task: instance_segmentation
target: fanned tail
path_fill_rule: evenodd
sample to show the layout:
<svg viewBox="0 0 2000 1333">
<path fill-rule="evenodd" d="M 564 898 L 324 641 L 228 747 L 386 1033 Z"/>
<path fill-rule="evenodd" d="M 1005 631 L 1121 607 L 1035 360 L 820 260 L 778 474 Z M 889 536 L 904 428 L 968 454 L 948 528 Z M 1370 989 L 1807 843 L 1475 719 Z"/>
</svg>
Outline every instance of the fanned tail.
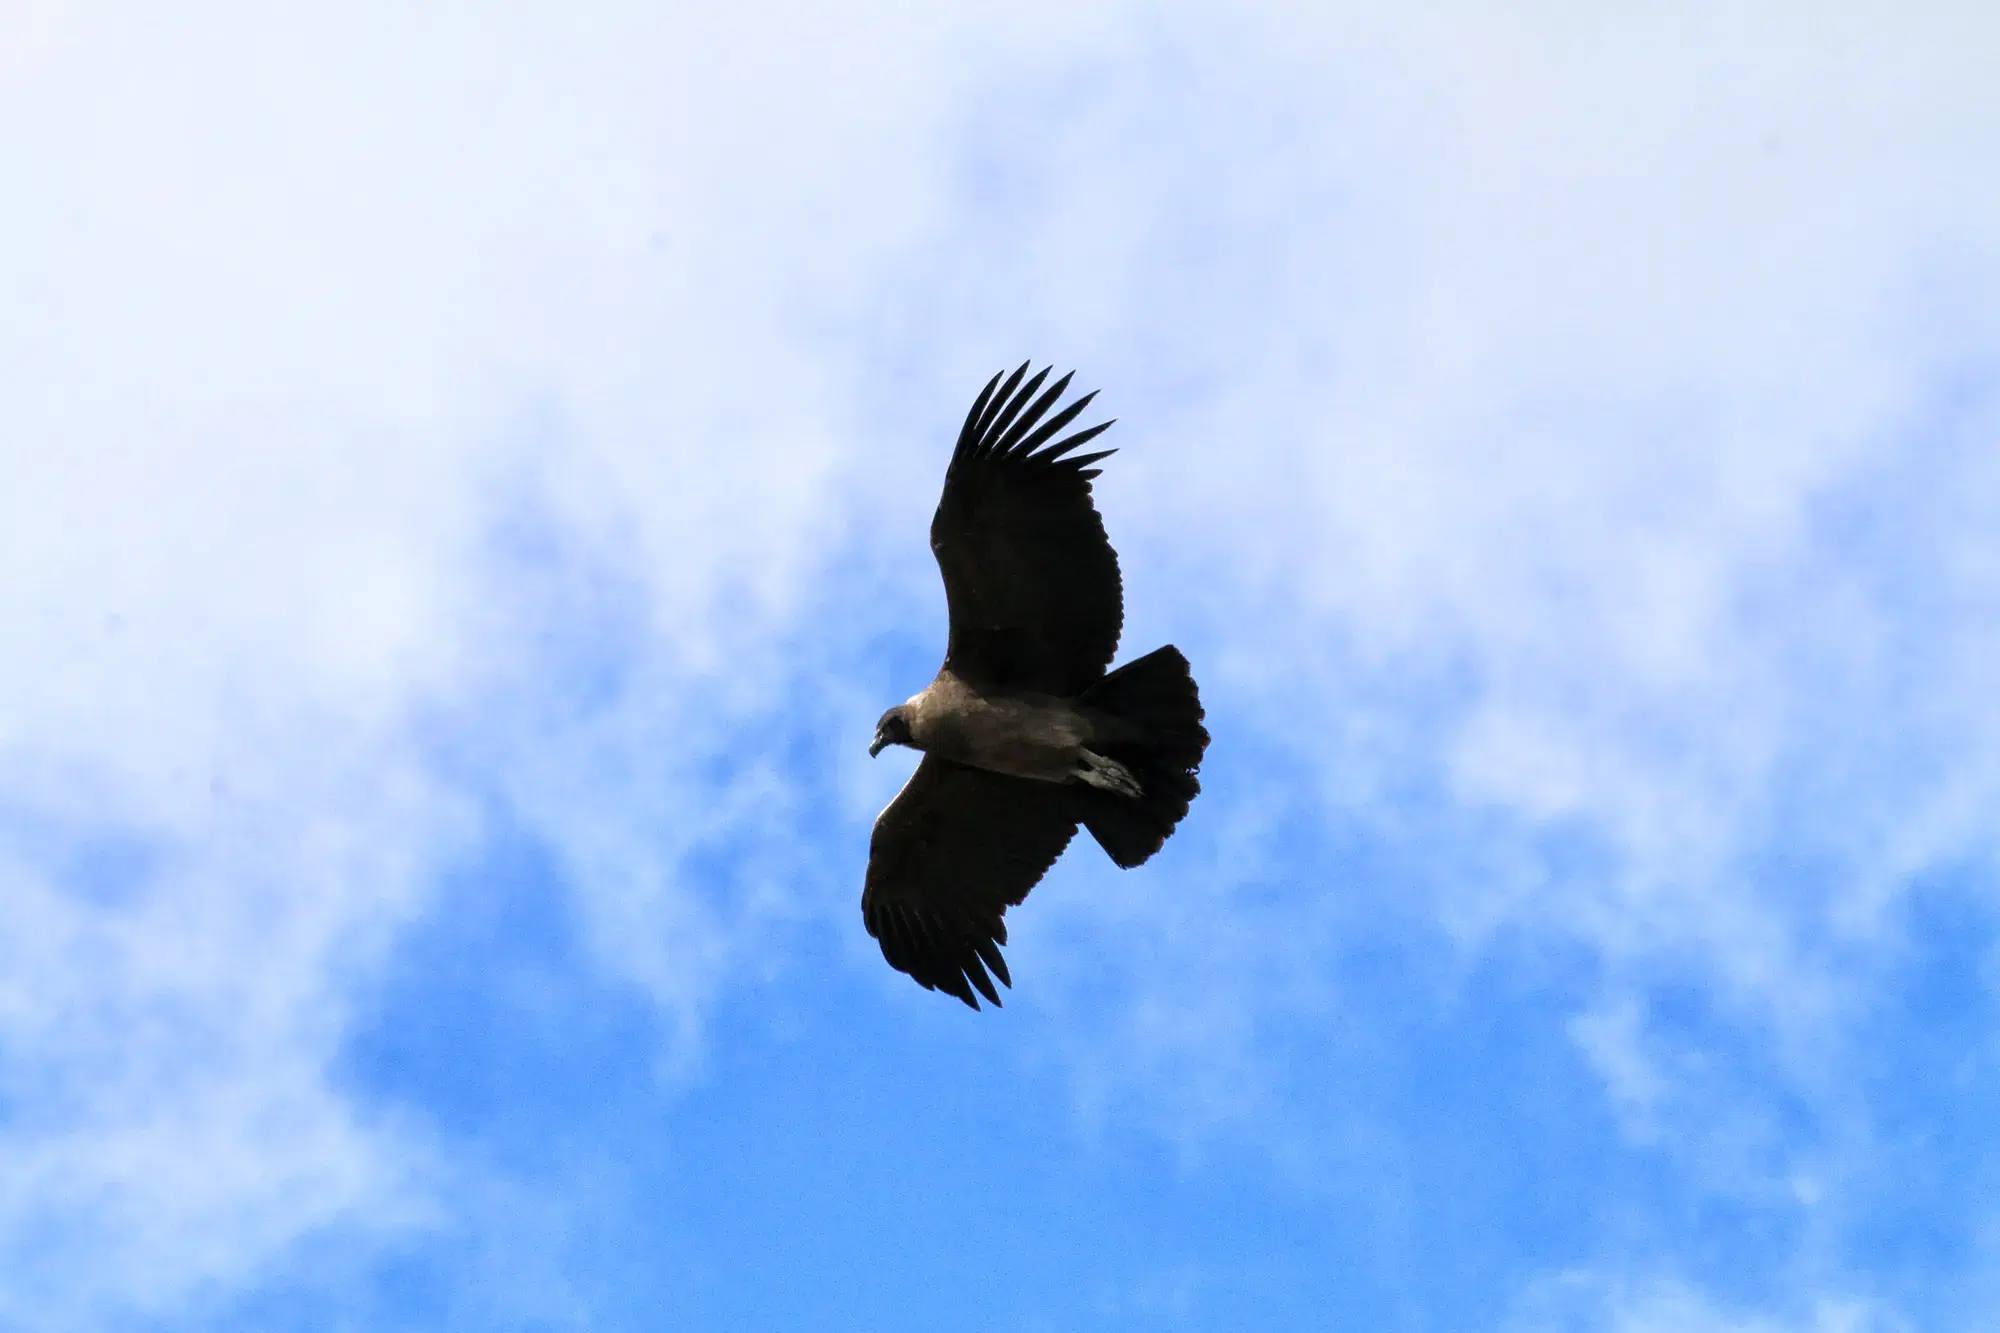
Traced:
<svg viewBox="0 0 2000 1333">
<path fill-rule="evenodd" d="M 1132 725 L 1138 738 L 1100 745 L 1101 751 L 1125 765 L 1139 782 L 1142 794 L 1136 799 L 1093 788 L 1080 789 L 1081 819 L 1114 862 L 1127 869 L 1143 863 L 1161 848 L 1201 789 L 1197 774 L 1209 737 L 1202 723 L 1204 714 L 1187 659 L 1173 645 L 1164 646 L 1109 673 L 1078 700 L 1082 705 Z"/>
</svg>

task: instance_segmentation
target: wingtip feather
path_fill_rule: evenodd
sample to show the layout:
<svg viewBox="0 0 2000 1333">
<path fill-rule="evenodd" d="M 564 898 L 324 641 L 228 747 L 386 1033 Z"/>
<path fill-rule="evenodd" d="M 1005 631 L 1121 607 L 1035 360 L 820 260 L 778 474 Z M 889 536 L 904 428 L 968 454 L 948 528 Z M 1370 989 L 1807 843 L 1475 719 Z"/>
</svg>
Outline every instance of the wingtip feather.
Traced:
<svg viewBox="0 0 2000 1333">
<path fill-rule="evenodd" d="M 1012 391 L 997 417 L 981 433 L 979 451 L 983 456 L 1006 453 L 1007 441 L 1018 427 L 1016 419 L 1033 398 L 1052 368 L 1046 367 L 1031 378 L 1017 390 Z"/>
<path fill-rule="evenodd" d="M 1013 458 L 1047 466 L 1061 465 L 1086 481 L 1099 473 L 1086 470 L 1086 465 L 1109 455 L 1112 450 L 1073 459 L 1064 456 L 1109 428 L 1116 419 L 1082 430 L 1051 445 L 1047 443 L 1085 411 L 1099 393 L 1095 389 L 1043 420 L 1071 385 L 1075 372 L 1067 372 L 1045 391 L 1040 388 L 1054 367 L 1047 367 L 1021 383 L 1033 364 L 1031 358 L 1010 372 L 998 372 L 985 385 L 968 414 L 953 455 L 954 464 L 961 458 Z"/>
<path fill-rule="evenodd" d="M 980 1007 L 977 999 L 963 972 L 943 980 L 941 989 L 961 1000 L 976 1012 Z"/>
<path fill-rule="evenodd" d="M 968 960 L 965 966 L 965 974 L 988 1001 L 997 1007 L 1001 1004 L 998 993 L 986 971 L 981 965 L 979 958 L 975 957 Z"/>
<path fill-rule="evenodd" d="M 1031 361 L 1024 361 L 1007 379 L 996 395 L 989 403 L 973 435 L 973 443 L 975 447 L 989 435 L 994 421 L 1003 406 L 1013 395 L 1017 386 L 1029 368 Z"/>
<path fill-rule="evenodd" d="M 1044 450 L 1038 457 L 1053 460 L 1064 458 L 1071 451 L 1092 440 L 1115 424 L 1115 418 L 1075 433 Z M 1079 459 L 1070 458 L 1064 460 L 1069 467 L 1078 465 Z"/>
<path fill-rule="evenodd" d="M 1046 449 L 1040 447 L 1071 423 L 1086 409 L 1098 392 L 1093 390 L 1058 413 L 1021 444 L 1019 452 L 1036 462 L 1047 463 L 1059 458 L 1067 448 L 1074 447 L 1072 442 L 1067 441 Z"/>
<path fill-rule="evenodd" d="M 992 394 L 1006 372 L 1002 371 L 995 373 L 980 392 L 965 419 L 954 453 L 962 452 L 976 436 L 975 428 L 983 416 Z"/>
<path fill-rule="evenodd" d="M 1011 979 L 1004 957 L 995 941 L 982 934 L 974 936 L 975 948 L 989 971 L 1011 990 Z"/>
<path fill-rule="evenodd" d="M 1032 405 L 1007 431 L 994 447 L 995 454 L 1026 457 L 1032 451 L 1032 446 L 1023 444 L 1023 438 L 1063 395 L 1074 376 L 1074 371 L 1066 374 L 1037 399 Z"/>
</svg>

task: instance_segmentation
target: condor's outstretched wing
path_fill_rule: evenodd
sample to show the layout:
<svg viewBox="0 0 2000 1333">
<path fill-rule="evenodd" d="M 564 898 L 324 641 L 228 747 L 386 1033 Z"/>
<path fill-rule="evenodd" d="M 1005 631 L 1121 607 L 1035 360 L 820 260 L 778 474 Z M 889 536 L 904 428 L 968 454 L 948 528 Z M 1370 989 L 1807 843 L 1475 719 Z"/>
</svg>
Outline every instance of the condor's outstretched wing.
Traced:
<svg viewBox="0 0 2000 1333">
<path fill-rule="evenodd" d="M 943 991 L 978 1009 L 974 990 L 997 1006 L 1001 1002 L 988 972 L 1011 988 L 1011 980 L 999 947 L 1006 942 L 1005 908 L 1020 903 L 1063 851 L 1077 829 L 1069 792 L 1063 786 L 992 773 L 927 754 L 910 780 L 875 823 L 862 905 L 864 923 L 888 962 L 926 988 Z"/>
<path fill-rule="evenodd" d="M 1113 451 L 1066 456 L 1110 426 L 1109 421 L 1050 443 L 1089 404 L 1094 393 L 1043 419 L 1069 386 L 1069 374 L 1042 393 L 1047 368 L 1022 384 L 1026 362 L 1001 384 L 997 374 L 977 398 L 959 437 L 931 528 L 931 544 L 945 582 L 951 624 L 946 668 L 978 689 L 1010 688 L 1072 697 L 1103 675 L 1116 650 L 1122 624 L 1122 593 L 1117 559 L 1091 501 L 1092 464 Z"/>
</svg>

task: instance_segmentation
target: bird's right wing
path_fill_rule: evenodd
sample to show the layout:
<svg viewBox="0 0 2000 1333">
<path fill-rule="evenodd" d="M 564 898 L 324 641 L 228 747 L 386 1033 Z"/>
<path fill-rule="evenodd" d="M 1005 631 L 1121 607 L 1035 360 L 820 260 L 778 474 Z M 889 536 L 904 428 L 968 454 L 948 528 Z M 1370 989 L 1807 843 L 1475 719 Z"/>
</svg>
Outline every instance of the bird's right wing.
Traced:
<svg viewBox="0 0 2000 1333">
<path fill-rule="evenodd" d="M 926 988 L 943 991 L 978 1009 L 974 988 L 996 1006 L 1001 1002 L 987 972 L 1012 986 L 1000 948 L 1006 941 L 1004 910 L 1021 902 L 1063 851 L 1077 829 L 1071 793 L 1061 785 L 997 774 L 927 754 L 910 780 L 875 823 L 862 905 L 864 922 L 890 964 Z"/>
</svg>

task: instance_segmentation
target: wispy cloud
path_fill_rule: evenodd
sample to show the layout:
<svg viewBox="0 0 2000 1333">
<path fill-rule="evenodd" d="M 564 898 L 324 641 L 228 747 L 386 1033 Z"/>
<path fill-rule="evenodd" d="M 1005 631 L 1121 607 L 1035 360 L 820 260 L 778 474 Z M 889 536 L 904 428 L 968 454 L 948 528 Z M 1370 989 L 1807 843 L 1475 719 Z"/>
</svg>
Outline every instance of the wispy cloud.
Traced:
<svg viewBox="0 0 2000 1333">
<path fill-rule="evenodd" d="M 1691 970 L 1795 1039 L 1829 1019 L 1853 950 L 1879 938 L 1881 907 L 1916 869 L 1985 854 L 1975 816 L 1994 792 L 1978 673 L 1993 588 L 1971 497 L 1988 492 L 1993 326 L 1980 312 L 1997 279 L 1987 152 L 1993 109 L 1965 52 L 1995 41 L 1986 23 L 1815 23 L 1780 41 L 1778 20 L 1679 15 L 1545 26 L 1458 12 L 1446 23 L 1401 27 L 1298 18 L 1277 57 L 1261 32 L 1215 42 L 1198 18 L 1128 48 L 1077 55 L 978 123 L 974 150 L 963 225 L 932 243 L 937 278 L 906 304 L 927 339 L 1013 319 L 1024 341 L 1050 324 L 1125 390 L 1113 406 L 1138 424 L 1103 501 L 1136 569 L 1179 573 L 1134 579 L 1135 635 L 1163 626 L 1168 606 L 1258 724 L 1302 740 L 1335 783 L 1332 815 L 1398 840 L 1398 859 L 1431 864 L 1438 912 L 1470 944 L 1516 924 L 1586 940 L 1629 985 Z M 1771 873 L 1793 855 L 1812 863 L 1805 875 Z"/>
<path fill-rule="evenodd" d="M 820 11 L 409 14 L 353 7 L 277 20 L 45 12 L 6 63 L 0 278 L 19 317 L 0 327 L 9 484 L 0 493 L 0 843 L 9 920 L 0 975 L 9 1251 L 43 1323 L 67 1294 L 164 1310 L 209 1284 L 236 1284 L 315 1226 L 432 1218 L 435 1144 L 370 1117 L 330 1077 L 358 985 L 496 825 L 543 845 L 574 895 L 589 963 L 650 998 L 685 1063 L 719 996 L 781 981 L 795 944 L 852 901 L 843 868 L 894 776 L 841 750 L 840 729 L 919 685 L 942 625 L 922 542 L 944 428 L 985 373 L 1029 353 L 1084 367 L 1127 444 L 1099 497 L 1130 572 L 1129 649 L 1175 638 L 1195 656 L 1218 731 L 1201 816 L 1142 882 L 1078 861 L 1040 890 L 1016 932 L 1087 1108 L 1142 1115 L 1191 1152 L 1232 1124 L 1306 1162 L 1320 1127 L 1289 1069 L 1330 1056 L 1325 1032 L 1395 1032 L 1368 998 L 1371 946 L 1399 940 L 1444 1001 L 1494 954 L 1580 950 L 1555 1016 L 1634 1138 L 1782 1191 L 1870 1141 L 1856 1041 L 1917 880 L 1948 867 L 1985 892 L 2000 723 L 1986 685 L 2000 574 L 1989 554 L 2000 219 L 1994 25 L 1976 15 L 1830 17 L 1804 8 L 1519 19 L 1473 7 L 1393 20 L 1308 6 L 1290 14 Z M 1597 1327 L 1765 1328 L 1674 1287 L 1602 1297 Z M 1772 1107 L 1804 1100 L 1830 1128 L 1759 1139 Z M 1772 1328 L 1873 1328 L 1833 1306 Z"/>
<path fill-rule="evenodd" d="M 1611 1280 L 1589 1273 L 1572 1273 L 1538 1284 L 1507 1326 L 1511 1333 L 1583 1333 L 1587 1330 L 1609 1333 L 1896 1333 L 1911 1326 L 1868 1301 L 1830 1297 L 1804 1300 L 1790 1311 L 1767 1313 L 1735 1307 L 1686 1284 L 1663 1280 L 1640 1282 Z"/>
</svg>

